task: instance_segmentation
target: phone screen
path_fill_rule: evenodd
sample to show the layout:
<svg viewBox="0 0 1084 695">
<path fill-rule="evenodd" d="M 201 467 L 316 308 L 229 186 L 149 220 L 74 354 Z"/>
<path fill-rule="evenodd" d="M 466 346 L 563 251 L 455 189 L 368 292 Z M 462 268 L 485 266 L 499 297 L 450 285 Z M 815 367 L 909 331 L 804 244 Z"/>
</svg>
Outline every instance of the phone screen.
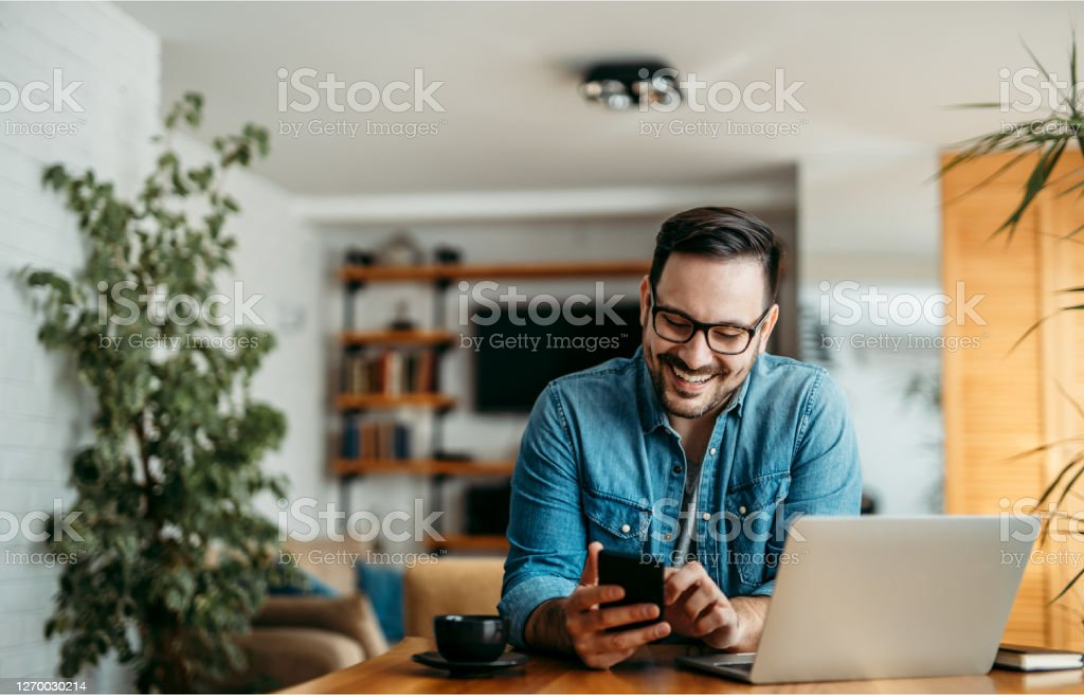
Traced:
<svg viewBox="0 0 1084 695">
<path fill-rule="evenodd" d="M 645 557 L 603 550 L 599 554 L 599 584 L 620 585 L 626 593 L 622 600 L 605 604 L 605 606 L 614 606 L 653 603 L 659 607 L 659 618 L 619 627 L 611 630 L 627 630 L 653 624 L 661 620 L 664 607 L 664 568 L 660 562 Z"/>
</svg>

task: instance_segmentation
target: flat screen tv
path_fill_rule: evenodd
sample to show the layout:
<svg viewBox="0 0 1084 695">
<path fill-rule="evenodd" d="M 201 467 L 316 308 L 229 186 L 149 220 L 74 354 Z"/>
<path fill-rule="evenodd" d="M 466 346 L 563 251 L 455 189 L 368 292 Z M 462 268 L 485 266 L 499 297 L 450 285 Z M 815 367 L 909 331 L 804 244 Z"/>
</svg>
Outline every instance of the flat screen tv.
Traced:
<svg viewBox="0 0 1084 695">
<path fill-rule="evenodd" d="M 504 315 L 490 325 L 473 324 L 476 348 L 474 353 L 475 401 L 477 411 L 492 413 L 529 412 L 538 396 L 550 381 L 560 376 L 588 368 L 615 357 L 630 357 L 641 343 L 638 301 L 625 301 L 612 306 L 612 312 L 625 323 L 620 324 L 610 318 L 597 325 L 595 320 L 596 308 L 593 304 L 575 305 L 573 320 L 589 315 L 593 319 L 585 325 L 574 325 L 562 316 L 549 325 L 540 325 L 529 320 L 518 326 L 508 315 Z"/>
</svg>

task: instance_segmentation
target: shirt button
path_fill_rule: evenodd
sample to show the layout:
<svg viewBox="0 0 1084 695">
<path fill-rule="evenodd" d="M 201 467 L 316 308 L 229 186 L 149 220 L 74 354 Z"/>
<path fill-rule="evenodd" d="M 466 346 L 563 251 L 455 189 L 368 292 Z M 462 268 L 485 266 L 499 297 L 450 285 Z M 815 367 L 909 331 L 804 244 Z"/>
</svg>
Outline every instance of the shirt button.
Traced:
<svg viewBox="0 0 1084 695">
<path fill-rule="evenodd" d="M 669 533 L 668 533 L 664 535 L 664 540 L 668 541 L 671 540 L 672 535 Z"/>
<path fill-rule="evenodd" d="M 714 456 L 717 453 L 717 449 L 713 447 L 709 450 L 709 454 Z"/>
<path fill-rule="evenodd" d="M 709 512 L 704 512 L 702 515 L 702 519 L 705 521 L 710 521 L 711 516 Z"/>
<path fill-rule="evenodd" d="M 744 505 L 739 507 L 738 512 L 743 515 L 747 512 L 746 508 Z"/>
<path fill-rule="evenodd" d="M 630 532 L 631 528 L 630 524 L 625 524 L 621 526 L 621 531 L 622 533 L 626 533 Z"/>
<path fill-rule="evenodd" d="M 676 474 L 674 475 L 681 474 L 683 469 L 681 465 L 675 465 L 673 468 L 673 473 Z"/>
</svg>

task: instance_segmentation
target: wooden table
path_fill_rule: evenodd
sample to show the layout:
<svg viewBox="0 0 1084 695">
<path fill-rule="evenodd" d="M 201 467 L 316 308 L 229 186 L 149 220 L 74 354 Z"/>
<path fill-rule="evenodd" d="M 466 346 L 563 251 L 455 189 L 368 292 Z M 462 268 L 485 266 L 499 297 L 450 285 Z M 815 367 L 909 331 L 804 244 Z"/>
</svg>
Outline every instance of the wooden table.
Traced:
<svg viewBox="0 0 1084 695">
<path fill-rule="evenodd" d="M 673 658 L 688 652 L 687 646 L 657 645 L 644 648 L 630 660 L 607 671 L 591 671 L 573 661 L 532 655 L 526 666 L 479 679 L 456 679 L 411 661 L 411 654 L 436 648 L 430 639 L 408 637 L 384 655 L 283 691 L 289 693 L 699 693 L 1084 693 L 1084 675 L 1080 670 L 1026 674 L 996 669 L 983 676 L 948 678 L 912 679 L 796 684 L 773 686 L 751 686 L 675 667 Z"/>
</svg>

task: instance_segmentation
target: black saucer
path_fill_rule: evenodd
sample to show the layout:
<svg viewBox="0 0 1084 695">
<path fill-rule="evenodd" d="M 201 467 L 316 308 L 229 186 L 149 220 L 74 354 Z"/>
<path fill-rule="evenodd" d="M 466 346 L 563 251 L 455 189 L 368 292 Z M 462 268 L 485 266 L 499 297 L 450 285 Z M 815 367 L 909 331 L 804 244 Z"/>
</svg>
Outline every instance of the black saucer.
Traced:
<svg viewBox="0 0 1084 695">
<path fill-rule="evenodd" d="M 428 651 L 412 655 L 412 660 L 429 667 L 449 671 L 449 675 L 456 677 L 475 677 L 488 676 L 501 670 L 525 664 L 528 656 L 517 652 L 507 652 L 503 654 L 496 660 L 487 662 L 474 662 L 448 661 L 437 651 Z"/>
</svg>

